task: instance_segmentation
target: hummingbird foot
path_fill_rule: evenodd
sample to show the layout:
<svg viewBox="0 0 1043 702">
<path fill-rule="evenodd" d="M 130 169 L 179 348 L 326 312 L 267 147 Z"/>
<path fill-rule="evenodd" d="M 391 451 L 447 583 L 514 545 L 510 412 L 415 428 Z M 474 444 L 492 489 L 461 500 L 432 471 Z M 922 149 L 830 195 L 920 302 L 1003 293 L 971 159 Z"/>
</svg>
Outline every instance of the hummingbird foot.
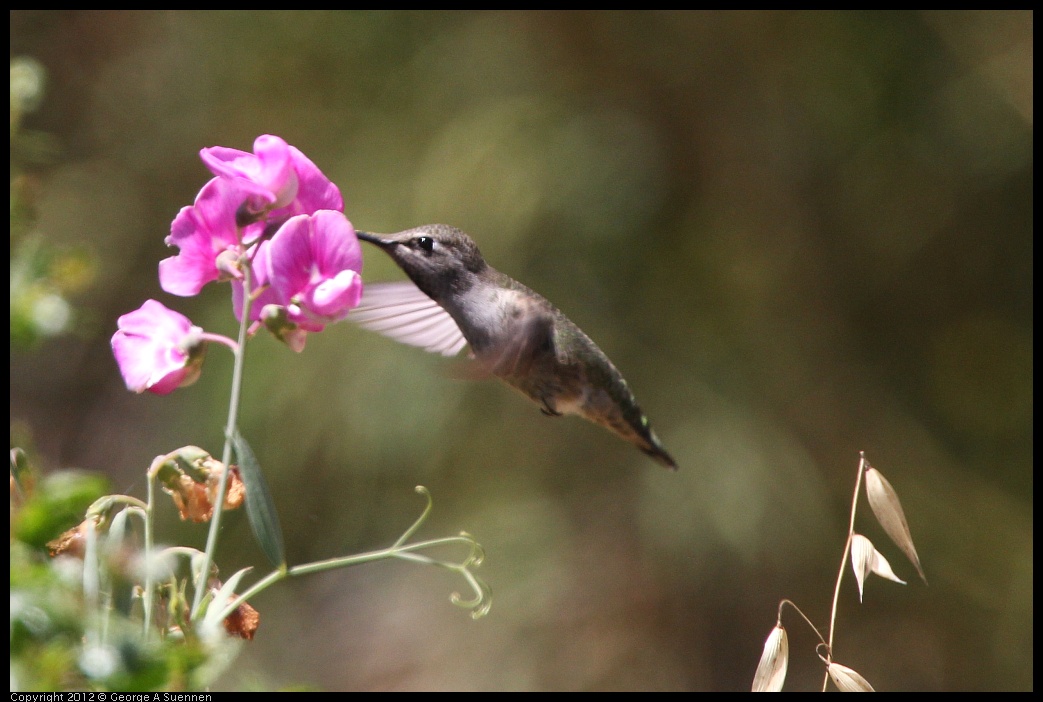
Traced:
<svg viewBox="0 0 1043 702">
<path fill-rule="evenodd" d="M 550 417 L 558 417 L 563 416 L 562 413 L 553 408 L 548 402 L 545 398 L 540 401 L 542 401 L 543 405 L 540 409 L 543 414 Z"/>
</svg>

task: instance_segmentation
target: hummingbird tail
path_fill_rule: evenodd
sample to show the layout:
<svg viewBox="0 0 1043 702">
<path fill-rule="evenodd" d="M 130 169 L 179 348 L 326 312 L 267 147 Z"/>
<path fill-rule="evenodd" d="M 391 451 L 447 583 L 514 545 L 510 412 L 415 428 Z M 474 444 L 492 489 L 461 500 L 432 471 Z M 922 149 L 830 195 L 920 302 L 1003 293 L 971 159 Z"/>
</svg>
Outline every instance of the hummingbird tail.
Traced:
<svg viewBox="0 0 1043 702">
<path fill-rule="evenodd" d="M 657 439 L 648 447 L 641 447 L 641 450 L 647 455 L 665 467 L 673 471 L 678 471 L 677 465 L 672 457 L 662 446 Z"/>
</svg>

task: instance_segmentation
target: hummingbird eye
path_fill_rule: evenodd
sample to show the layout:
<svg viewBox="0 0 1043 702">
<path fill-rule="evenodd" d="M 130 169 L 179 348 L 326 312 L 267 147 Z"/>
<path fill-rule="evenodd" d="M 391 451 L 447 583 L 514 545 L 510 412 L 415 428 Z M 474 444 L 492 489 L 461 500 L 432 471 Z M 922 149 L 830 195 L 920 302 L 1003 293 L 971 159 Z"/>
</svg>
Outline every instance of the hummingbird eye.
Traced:
<svg viewBox="0 0 1043 702">
<path fill-rule="evenodd" d="M 427 252 L 432 252 L 434 245 L 434 239 L 430 237 L 425 236 L 417 237 L 417 245 L 422 249 Z"/>
</svg>

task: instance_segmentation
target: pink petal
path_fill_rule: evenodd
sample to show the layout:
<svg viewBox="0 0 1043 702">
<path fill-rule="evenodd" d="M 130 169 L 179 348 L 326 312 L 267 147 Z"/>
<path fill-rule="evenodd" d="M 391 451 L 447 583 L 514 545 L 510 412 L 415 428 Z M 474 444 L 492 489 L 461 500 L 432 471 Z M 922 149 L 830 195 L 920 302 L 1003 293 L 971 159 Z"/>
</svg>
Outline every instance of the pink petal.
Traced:
<svg viewBox="0 0 1043 702">
<path fill-rule="evenodd" d="M 136 392 L 147 390 L 163 394 L 171 391 L 180 385 L 192 372 L 185 368 L 188 358 L 187 348 L 200 332 L 185 316 L 167 308 L 156 300 L 147 300 L 139 309 L 121 316 L 118 321 L 118 330 L 112 338 L 111 343 L 114 355 L 128 388 Z"/>
<path fill-rule="evenodd" d="M 309 310 L 322 317 L 332 320 L 342 319 L 350 310 L 357 306 L 361 298 L 363 287 L 361 276 L 353 270 L 344 270 L 331 279 L 327 279 L 315 287 L 310 297 L 309 304 Z"/>
<path fill-rule="evenodd" d="M 270 241 L 269 257 L 270 282 L 282 304 L 287 304 L 298 294 L 305 290 L 311 281 L 314 264 L 311 239 L 312 223 L 308 215 L 299 215 L 288 219 Z"/>
<path fill-rule="evenodd" d="M 316 262 L 320 270 L 329 275 L 335 275 L 339 272 L 348 269 L 361 272 L 362 262 L 361 247 L 353 227 L 348 219 L 340 212 L 329 210 L 320 210 L 313 215 L 313 249 Z"/>
<path fill-rule="evenodd" d="M 256 210 L 282 207 L 293 201 L 297 193 L 298 184 L 288 145 L 281 138 L 271 135 L 262 135 L 254 141 L 254 154 L 224 147 L 212 147 L 201 150 L 200 157 L 215 175 L 232 180 L 261 201 L 252 203 Z"/>
<path fill-rule="evenodd" d="M 362 263 L 360 247 L 352 225 L 341 213 L 330 210 L 322 210 L 311 216 L 299 215 L 288 220 L 272 239 L 270 251 L 271 283 L 292 320 L 299 323 L 308 318 L 315 323 L 340 320 L 361 298 L 362 282 L 357 273 Z"/>
<path fill-rule="evenodd" d="M 295 147 L 290 146 L 289 150 L 292 163 L 298 179 L 298 190 L 294 205 L 297 211 L 292 214 L 310 214 L 323 209 L 335 210 L 343 212 L 344 206 L 343 198 L 339 190 L 322 172 L 317 166 Z"/>
<path fill-rule="evenodd" d="M 168 245 L 177 246 L 180 250 L 178 255 L 160 262 L 159 273 L 161 286 L 165 291 L 182 296 L 197 295 L 205 284 L 218 279 L 220 274 L 216 264 L 217 255 L 225 250 L 238 248 L 238 235 L 235 224 L 236 211 L 247 196 L 242 190 L 219 178 L 214 178 L 205 185 L 197 197 L 194 206 L 182 208 L 171 224 L 171 234 L 165 239 Z"/>
<path fill-rule="evenodd" d="M 298 191 L 298 177 L 291 159 L 290 148 L 284 140 L 276 136 L 262 135 L 254 141 L 254 151 L 257 156 L 258 170 L 253 177 L 257 182 L 267 188 L 275 197 L 272 207 L 282 207 L 294 200 Z"/>
</svg>

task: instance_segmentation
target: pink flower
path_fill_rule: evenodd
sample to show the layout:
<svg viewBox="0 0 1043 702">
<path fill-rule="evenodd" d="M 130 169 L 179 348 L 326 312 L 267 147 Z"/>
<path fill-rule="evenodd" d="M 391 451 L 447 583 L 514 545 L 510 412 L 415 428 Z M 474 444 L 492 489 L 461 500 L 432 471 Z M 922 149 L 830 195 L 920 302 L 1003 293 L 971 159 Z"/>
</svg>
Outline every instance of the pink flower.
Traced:
<svg viewBox="0 0 1043 702">
<path fill-rule="evenodd" d="M 244 199 L 249 214 L 256 215 L 271 212 L 270 220 L 277 220 L 300 214 L 310 214 L 320 209 L 343 210 L 343 200 L 338 190 L 306 156 L 279 137 L 271 135 L 262 135 L 255 140 L 253 154 L 225 147 L 212 147 L 201 150 L 200 157 L 215 175 L 234 181 L 248 197 Z"/>
<path fill-rule="evenodd" d="M 168 394 L 179 387 L 189 385 L 199 378 L 205 347 L 202 342 L 203 330 L 193 325 L 187 317 L 169 309 L 159 302 L 149 299 L 139 309 L 121 316 L 118 321 L 118 330 L 112 337 L 111 344 L 115 358 L 129 390 L 140 393 L 146 390 L 161 395 Z"/>
<path fill-rule="evenodd" d="M 361 269 L 362 265 L 361 249 L 354 228 L 342 213 L 330 210 L 321 210 L 310 216 L 300 215 L 290 218 L 272 238 L 268 252 L 268 279 L 278 303 L 286 307 L 289 320 L 307 331 L 321 331 L 326 324 L 343 319 L 351 309 L 358 305 L 362 291 Z"/>
<path fill-rule="evenodd" d="M 262 135 L 255 140 L 253 154 L 225 147 L 211 147 L 200 150 L 200 157 L 214 174 L 234 181 L 254 198 L 251 209 L 257 211 L 286 206 L 296 197 L 298 185 L 296 174 L 292 167 L 288 143 L 277 136 Z"/>
<path fill-rule="evenodd" d="M 164 241 L 170 246 L 176 246 L 181 250 L 176 256 L 165 259 L 159 263 L 159 275 L 161 286 L 167 293 L 183 296 L 195 296 L 206 283 L 219 279 L 225 271 L 219 267 L 219 255 L 237 257 L 241 249 L 240 235 L 236 223 L 236 212 L 248 194 L 231 181 L 215 177 L 203 187 L 192 206 L 183 208 L 172 222 L 171 233 Z"/>
<path fill-rule="evenodd" d="M 161 261 L 159 268 L 161 287 L 172 294 L 190 296 L 198 294 L 206 283 L 221 279 L 242 279 L 241 260 L 248 246 L 261 243 L 291 217 L 327 209 L 343 211 L 343 200 L 339 191 L 307 157 L 278 137 L 264 134 L 255 141 L 253 154 L 224 147 L 211 147 L 200 151 L 201 159 L 217 175 L 202 188 L 193 206 L 183 208 L 174 220 L 166 244 L 180 248 L 179 254 Z M 265 285 L 266 268 L 255 265 L 255 286 Z M 241 300 L 236 303 L 237 310 L 241 307 Z"/>
<path fill-rule="evenodd" d="M 289 147 L 291 161 L 298 180 L 298 190 L 296 198 L 284 209 L 273 212 L 273 216 L 292 216 L 300 214 L 313 214 L 322 209 L 344 212 L 344 201 L 339 189 L 327 178 L 317 166 L 295 147 Z"/>
</svg>

